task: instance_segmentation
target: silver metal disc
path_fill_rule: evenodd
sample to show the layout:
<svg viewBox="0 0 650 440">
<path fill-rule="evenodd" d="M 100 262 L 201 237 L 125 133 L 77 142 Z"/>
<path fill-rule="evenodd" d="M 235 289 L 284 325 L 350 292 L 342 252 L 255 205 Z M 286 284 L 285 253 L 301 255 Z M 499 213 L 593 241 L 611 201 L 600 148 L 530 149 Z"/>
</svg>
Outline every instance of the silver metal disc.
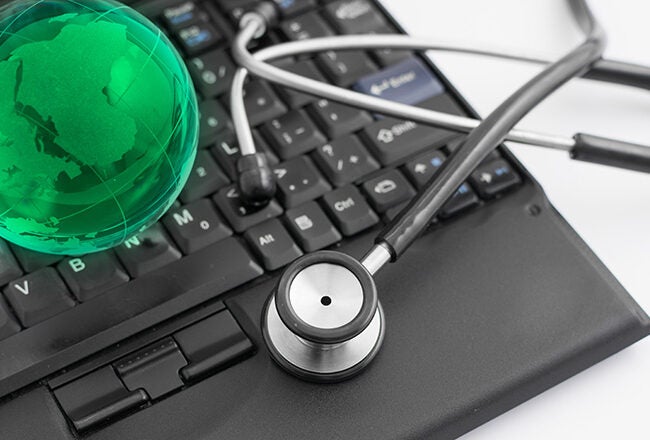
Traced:
<svg viewBox="0 0 650 440">
<path fill-rule="evenodd" d="M 275 303 L 275 297 L 266 304 L 265 317 L 267 344 L 272 345 L 271 353 L 275 356 L 280 356 L 291 365 L 304 371 L 321 375 L 336 374 L 349 370 L 353 371 L 355 366 L 365 365 L 364 361 L 376 354 L 378 346 L 382 342 L 384 330 L 383 325 L 383 312 L 379 304 L 372 320 L 365 330 L 355 337 L 345 342 L 337 344 L 317 344 L 301 339 L 289 330 L 279 317 Z"/>
<path fill-rule="evenodd" d="M 291 305 L 297 316 L 308 325 L 323 329 L 339 328 L 351 322 L 359 313 L 363 305 L 364 297 L 362 286 L 356 276 L 347 268 L 337 264 L 325 263 L 318 263 L 305 268 L 296 275 L 289 288 L 289 297 Z"/>
</svg>

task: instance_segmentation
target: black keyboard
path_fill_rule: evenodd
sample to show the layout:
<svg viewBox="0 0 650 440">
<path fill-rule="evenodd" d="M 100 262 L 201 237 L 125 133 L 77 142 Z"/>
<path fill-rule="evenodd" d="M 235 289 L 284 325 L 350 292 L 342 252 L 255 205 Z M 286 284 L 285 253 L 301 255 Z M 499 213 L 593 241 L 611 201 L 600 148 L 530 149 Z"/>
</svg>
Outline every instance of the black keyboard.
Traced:
<svg viewBox="0 0 650 440">
<path fill-rule="evenodd" d="M 228 110 L 229 83 L 236 69 L 228 49 L 239 17 L 255 0 L 164 1 L 128 2 L 159 24 L 183 53 L 200 98 L 201 132 L 198 154 L 189 181 L 171 211 L 157 224 L 113 250 L 85 256 L 63 257 L 40 254 L 0 242 L 0 396 L 53 374 L 89 353 L 89 347 L 99 350 L 227 292 L 276 276 L 279 270 L 305 253 L 337 246 L 394 218 L 427 182 L 464 137 L 457 133 L 383 116 L 293 91 L 253 78 L 245 86 L 245 102 L 257 147 L 268 154 L 278 183 L 277 197 L 262 209 L 252 209 L 241 202 L 236 186 L 236 160 L 240 156 Z M 201 340 L 199 329 L 187 328 L 101 369 L 86 385 L 62 380 L 50 384 L 77 430 L 94 427 L 98 417 L 88 419 L 88 409 L 76 401 L 80 388 L 91 384 L 119 395 L 120 408 L 131 409 L 217 370 L 225 364 L 204 353 L 208 349 L 233 351 L 227 362 L 251 353 L 252 347 L 235 322 L 216 309 L 223 322 L 202 321 L 199 325 L 223 327 L 237 336 L 222 344 Z M 382 50 L 331 52 L 275 61 L 275 65 L 308 77 L 425 108 L 457 114 L 467 114 L 428 61 L 413 52 Z M 400 32 L 372 0 L 276 0 L 282 19 L 278 27 L 256 44 L 261 48 L 276 42 L 343 34 Z M 445 224 L 486 204 L 493 203 L 520 184 L 522 177 L 502 152 L 494 152 L 465 182 L 436 218 L 436 227 L 444 228 Z M 177 367 L 184 365 L 182 379 L 166 388 L 144 385 L 148 379 L 134 367 L 145 354 L 157 351 L 163 360 Z M 148 393 L 115 392 L 115 375 Z"/>
</svg>

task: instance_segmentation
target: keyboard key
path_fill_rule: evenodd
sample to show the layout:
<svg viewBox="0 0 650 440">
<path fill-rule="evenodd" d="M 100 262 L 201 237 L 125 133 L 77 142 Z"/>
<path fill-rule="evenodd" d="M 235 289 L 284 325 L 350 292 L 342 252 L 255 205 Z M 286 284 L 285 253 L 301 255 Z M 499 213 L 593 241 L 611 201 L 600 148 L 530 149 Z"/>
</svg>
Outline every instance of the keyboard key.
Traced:
<svg viewBox="0 0 650 440">
<path fill-rule="evenodd" d="M 325 143 L 326 138 L 309 118 L 303 110 L 293 110 L 288 113 L 267 123 L 262 127 L 262 131 L 280 157 L 285 160 L 305 153 Z"/>
<path fill-rule="evenodd" d="M 184 28 L 177 31 L 176 34 L 181 45 L 186 54 L 190 56 L 195 56 L 203 52 L 222 41 L 224 37 L 210 22 L 200 22 Z"/>
<path fill-rule="evenodd" d="M 110 251 L 90 254 L 80 257 L 70 257 L 59 263 L 57 267 L 60 273 L 74 295 L 80 302 L 84 302 L 129 281 L 129 277 L 125 270 Z"/>
<path fill-rule="evenodd" d="M 303 60 L 296 62 L 293 61 L 288 64 L 279 66 L 284 70 L 305 77 L 322 82 L 327 82 L 326 78 L 322 74 L 311 60 Z M 283 87 L 279 87 L 278 91 L 284 101 L 292 108 L 299 108 L 315 100 L 317 97 Z"/>
<path fill-rule="evenodd" d="M 380 66 L 384 67 L 388 67 L 396 64 L 400 62 L 409 57 L 413 56 L 413 52 L 403 50 L 399 50 L 391 49 L 386 48 L 377 50 L 372 53 L 374 59 Z"/>
<path fill-rule="evenodd" d="M 346 236 L 350 236 L 362 231 L 378 223 L 379 219 L 359 192 L 355 186 L 348 185 L 325 195 L 323 199 L 325 209 L 334 221 L 339 230 Z"/>
<path fill-rule="evenodd" d="M 11 249 L 25 272 L 33 272 L 41 268 L 52 265 L 63 259 L 63 256 L 50 254 L 46 254 L 34 251 L 12 244 L 11 245 Z"/>
<path fill-rule="evenodd" d="M 313 11 L 296 18 L 285 21 L 281 23 L 280 28 L 283 33 L 288 40 L 296 41 L 321 37 L 333 36 L 334 32 L 331 28 L 317 12 Z"/>
<path fill-rule="evenodd" d="M 9 247 L 6 242 L 0 240 L 0 287 L 21 276 L 23 272 L 19 266 Z"/>
<path fill-rule="evenodd" d="M 230 139 L 234 138 L 234 131 L 232 122 L 229 114 L 221 104 L 220 102 L 214 99 L 210 99 L 199 103 L 200 125 L 200 132 L 199 147 L 206 147 L 214 144 L 220 140 Z"/>
<path fill-rule="evenodd" d="M 489 199 L 506 190 L 522 182 L 519 176 L 506 161 L 502 159 L 498 159 L 490 162 L 479 167 L 472 173 L 470 180 L 481 196 L 483 198 Z"/>
<path fill-rule="evenodd" d="M 149 272 L 159 269 L 172 262 L 181 258 L 181 254 L 171 243 L 167 235 L 160 224 L 155 224 L 144 231 L 130 238 L 124 243 L 116 248 L 117 255 L 133 278 L 141 276 Z"/>
<path fill-rule="evenodd" d="M 188 68 L 193 78 L 198 92 L 205 98 L 215 98 L 229 91 L 236 68 L 233 62 L 225 50 L 215 50 L 191 59 L 188 63 Z"/>
<path fill-rule="evenodd" d="M 189 361 L 189 365 L 180 370 L 180 376 L 187 382 L 216 372 L 231 365 L 253 351 L 253 345 L 232 316 L 229 311 L 225 310 L 190 326 L 173 335 L 185 356 Z"/>
<path fill-rule="evenodd" d="M 275 270 L 291 262 L 303 254 L 282 224 L 276 219 L 272 219 L 249 229 L 244 235 L 253 248 L 255 252 L 262 261 L 264 266 L 268 270 Z"/>
<path fill-rule="evenodd" d="M 388 25 L 381 13 L 367 0 L 340 0 L 333 3 L 328 4 L 325 8 L 327 16 L 341 33 L 348 34 L 357 34 L 368 33 Z"/>
<path fill-rule="evenodd" d="M 385 118 L 365 128 L 362 133 L 372 151 L 380 160 L 382 164 L 386 165 L 397 162 L 411 155 L 426 149 L 442 145 L 455 134 L 449 131 L 430 126 L 420 124 L 410 121 L 402 121 L 391 118 Z"/>
<path fill-rule="evenodd" d="M 278 196 L 285 207 L 290 208 L 315 199 L 321 196 L 331 190 L 331 186 L 327 183 L 308 157 L 302 156 L 276 166 L 273 170 L 278 186 Z"/>
<path fill-rule="evenodd" d="M 171 30 L 178 30 L 198 22 L 207 21 L 207 14 L 193 2 L 189 1 L 186 1 L 165 9 L 163 10 L 162 19 L 165 26 Z"/>
<path fill-rule="evenodd" d="M 172 210 L 164 217 L 163 222 L 169 232 L 184 254 L 190 254 L 209 245 L 232 235 L 232 231 L 224 222 L 217 213 L 210 200 L 206 199 L 200 199 L 186 206 Z"/>
<path fill-rule="evenodd" d="M 359 51 L 328 51 L 318 55 L 318 61 L 326 75 L 336 84 L 340 86 L 346 87 L 350 85 L 360 78 L 377 70 L 376 66 L 365 52 Z"/>
<path fill-rule="evenodd" d="M 179 370 L 187 365 L 187 361 L 175 341 L 169 336 L 140 349 L 114 362 L 113 366 L 119 377 L 129 391 L 134 392 L 143 390 L 150 399 L 157 399 L 184 385 L 178 374 Z"/>
<path fill-rule="evenodd" d="M 324 99 L 320 99 L 309 107 L 310 114 L 329 139 L 334 139 L 349 133 L 356 131 L 373 122 L 371 115 L 366 111 Z"/>
<path fill-rule="evenodd" d="M 218 163 L 227 173 L 231 180 L 236 181 L 239 177 L 239 173 L 237 169 L 237 162 L 241 155 L 240 150 L 234 141 L 222 140 L 215 145 L 211 150 Z M 265 153 L 270 164 L 273 165 L 279 163 L 277 156 L 273 153 L 268 145 L 255 129 L 253 132 L 253 138 L 257 151 L 261 151 Z"/>
<path fill-rule="evenodd" d="M 443 84 L 422 61 L 415 57 L 411 57 L 397 64 L 366 76 L 358 80 L 353 87 L 358 92 L 384 99 L 407 104 L 416 104 L 434 96 L 442 94 L 445 90 Z"/>
<path fill-rule="evenodd" d="M 316 0 L 273 0 L 277 7 L 282 17 L 289 17 L 300 14 L 316 7 Z"/>
<path fill-rule="evenodd" d="M 370 201 L 374 209 L 379 212 L 384 212 L 393 207 L 412 198 L 416 193 L 403 175 L 397 169 L 392 169 L 364 183 L 362 186 Z"/>
<path fill-rule="evenodd" d="M 410 179 L 416 186 L 419 189 L 423 188 L 435 174 L 443 163 L 445 159 L 445 155 L 440 151 L 436 150 L 428 152 L 409 162 L 404 166 L 405 172 Z"/>
<path fill-rule="evenodd" d="M 141 406 L 149 399 L 144 389 L 132 392 L 128 391 L 111 366 L 105 366 L 67 384 L 55 390 L 54 394 L 63 410 L 72 422 L 76 430 L 85 431 L 121 414 Z"/>
<path fill-rule="evenodd" d="M 185 186 L 180 195 L 180 198 L 185 204 L 212 194 L 222 187 L 229 183 L 228 179 L 218 166 L 208 150 L 199 150 L 189 178 Z"/>
<path fill-rule="evenodd" d="M 468 209 L 475 206 L 480 202 L 477 196 L 467 183 L 463 183 L 456 192 L 443 206 L 440 212 L 440 218 L 448 218 Z"/>
<path fill-rule="evenodd" d="M 54 268 L 47 267 L 11 282 L 4 290 L 5 297 L 15 312 L 23 327 L 30 327 L 74 306 L 75 302 L 69 295 L 68 289 Z"/>
<path fill-rule="evenodd" d="M 19 324 L 10 311 L 7 304 L 2 296 L 0 294 L 0 341 L 7 338 L 12 335 L 18 333 L 21 329 Z"/>
<path fill-rule="evenodd" d="M 353 135 L 349 135 L 338 139 L 315 150 L 313 154 L 314 159 L 323 171 L 328 179 L 336 186 L 341 186 L 353 182 L 374 171 L 379 169 L 379 165 L 363 146 L 357 137 Z"/>
<path fill-rule="evenodd" d="M 213 197 L 219 208 L 230 224 L 236 232 L 240 233 L 245 231 L 251 227 L 264 221 L 278 216 L 283 213 L 283 209 L 276 200 L 272 200 L 270 203 L 263 207 L 251 207 L 243 203 L 236 188 L 232 185 L 219 191 L 219 193 Z"/>
<path fill-rule="evenodd" d="M 316 202 L 309 202 L 296 208 L 291 209 L 286 212 L 285 217 L 290 231 L 305 251 L 312 252 L 329 246 L 341 240 L 342 236 L 334 226 L 324 212 Z"/>
<path fill-rule="evenodd" d="M 287 110 L 286 106 L 282 103 L 267 83 L 260 80 L 253 80 L 246 84 L 244 91 L 244 102 L 250 125 L 256 126 L 273 118 L 276 118 L 285 113 Z"/>
</svg>

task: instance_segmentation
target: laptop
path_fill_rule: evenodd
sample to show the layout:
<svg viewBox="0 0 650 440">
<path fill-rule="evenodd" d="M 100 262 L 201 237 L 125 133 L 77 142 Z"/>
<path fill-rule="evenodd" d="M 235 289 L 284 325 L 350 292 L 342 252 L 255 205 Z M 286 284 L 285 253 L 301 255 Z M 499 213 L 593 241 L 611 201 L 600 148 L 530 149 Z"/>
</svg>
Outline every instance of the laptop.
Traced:
<svg viewBox="0 0 650 440">
<path fill-rule="evenodd" d="M 126 2 L 161 27 L 184 57 L 200 98 L 201 132 L 198 154 L 189 180 L 174 207 L 160 222 L 110 251 L 84 256 L 66 257 L 38 254 L 0 240 L 0 426 L 2 439 L 122 439 L 358 439 L 455 438 L 643 338 L 650 332 L 650 319 L 547 200 L 540 186 L 505 147 L 500 147 L 477 168 L 403 258 L 377 275 L 378 293 L 387 318 L 384 345 L 372 364 L 359 375 L 337 384 L 316 384 L 293 377 L 273 362 L 261 335 L 262 309 L 285 266 L 304 254 L 328 248 L 361 258 L 382 226 L 394 218 L 463 140 L 462 134 L 380 115 L 290 90 L 253 78 L 246 84 L 245 102 L 257 146 L 268 154 L 278 183 L 277 197 L 264 208 L 252 209 L 241 202 L 235 185 L 238 150 L 229 113 L 229 83 L 235 70 L 229 49 L 239 17 L 257 0 L 146 0 Z M 277 66 L 315 79 L 369 93 L 377 80 L 417 70 L 421 86 L 417 106 L 455 114 L 477 116 L 430 60 L 411 51 L 379 50 L 375 51 L 336 51 L 276 61 Z M 259 49 L 277 42 L 344 34 L 404 32 L 376 0 L 274 0 L 282 19 L 258 45 Z M 31 295 L 20 294 L 27 284 Z"/>
</svg>

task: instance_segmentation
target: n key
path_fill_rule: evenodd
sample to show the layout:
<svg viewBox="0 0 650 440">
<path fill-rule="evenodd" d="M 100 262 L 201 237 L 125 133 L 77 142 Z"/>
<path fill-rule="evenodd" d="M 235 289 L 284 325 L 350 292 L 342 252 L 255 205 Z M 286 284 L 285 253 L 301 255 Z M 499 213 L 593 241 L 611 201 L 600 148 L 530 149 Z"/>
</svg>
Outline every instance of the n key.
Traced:
<svg viewBox="0 0 650 440">
<path fill-rule="evenodd" d="M 146 273 L 153 271 L 181 258 L 181 254 L 172 244 L 160 224 L 156 224 L 133 237 L 126 240 L 123 244 L 116 248 L 117 255 L 125 266 L 132 277 L 139 277 Z"/>
<path fill-rule="evenodd" d="M 63 281 L 53 268 L 47 267 L 12 282 L 4 290 L 5 296 L 24 327 L 29 327 L 60 313 L 74 306 L 75 302 L 70 296 L 67 288 Z"/>
</svg>

